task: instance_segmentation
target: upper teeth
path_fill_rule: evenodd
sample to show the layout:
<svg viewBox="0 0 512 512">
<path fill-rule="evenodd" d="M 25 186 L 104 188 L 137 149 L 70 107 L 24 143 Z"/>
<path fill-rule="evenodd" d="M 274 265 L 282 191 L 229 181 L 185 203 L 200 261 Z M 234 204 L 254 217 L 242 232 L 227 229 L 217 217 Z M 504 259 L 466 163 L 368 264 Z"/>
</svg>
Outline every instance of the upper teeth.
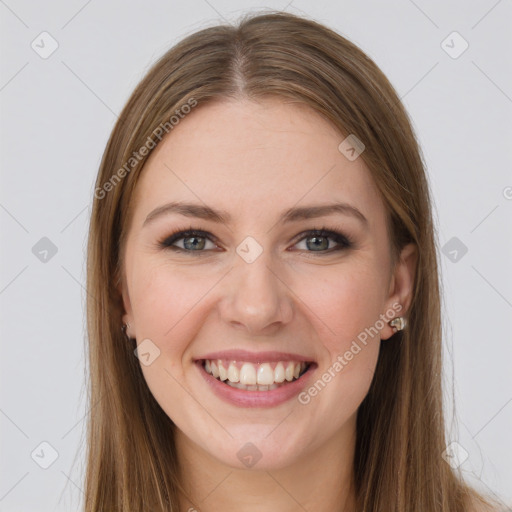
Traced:
<svg viewBox="0 0 512 512">
<path fill-rule="evenodd" d="M 275 383 L 281 383 L 285 381 L 291 381 L 298 378 L 301 373 L 306 367 L 308 363 L 302 362 L 268 362 L 256 364 L 247 362 L 215 360 L 205 360 L 204 367 L 206 372 L 223 381 L 227 380 L 233 383 L 239 383 L 245 385 L 271 385 Z"/>
</svg>

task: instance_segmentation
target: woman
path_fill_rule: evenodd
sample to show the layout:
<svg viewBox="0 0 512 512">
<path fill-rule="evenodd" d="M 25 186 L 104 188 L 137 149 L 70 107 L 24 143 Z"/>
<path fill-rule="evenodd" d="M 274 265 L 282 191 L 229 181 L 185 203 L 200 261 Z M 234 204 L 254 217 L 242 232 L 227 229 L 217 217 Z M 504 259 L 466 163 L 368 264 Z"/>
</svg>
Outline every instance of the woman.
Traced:
<svg viewBox="0 0 512 512">
<path fill-rule="evenodd" d="M 91 383 L 85 511 L 190 511 L 271 510 L 442 512 L 491 510 L 491 504 L 464 483 L 448 459 L 442 408 L 440 300 L 430 197 L 420 152 L 407 116 L 392 86 L 373 62 L 350 42 L 320 24 L 284 13 L 247 17 L 237 27 L 219 26 L 194 33 L 163 55 L 137 87 L 112 131 L 97 178 L 88 247 L 88 319 Z"/>
</svg>

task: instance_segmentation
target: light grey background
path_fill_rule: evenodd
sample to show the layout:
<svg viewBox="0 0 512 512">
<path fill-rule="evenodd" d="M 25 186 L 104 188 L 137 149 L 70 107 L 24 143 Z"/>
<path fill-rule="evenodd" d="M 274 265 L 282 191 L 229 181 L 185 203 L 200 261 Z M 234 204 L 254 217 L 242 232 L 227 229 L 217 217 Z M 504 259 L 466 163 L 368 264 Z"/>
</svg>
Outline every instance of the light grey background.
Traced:
<svg viewBox="0 0 512 512">
<path fill-rule="evenodd" d="M 94 179 L 110 131 L 127 98 L 151 63 L 184 35 L 223 19 L 234 21 L 244 10 L 265 7 L 252 0 L 194 0 L 185 2 L 52 1 L 42 3 L 17 0 L 0 0 L 2 55 L 0 84 L 2 169 L 0 198 L 1 256 L 0 293 L 1 315 L 0 431 L 1 435 L 0 484 L 0 511 L 78 511 L 83 497 L 83 430 L 85 426 L 84 351 L 85 244 Z M 424 152 L 435 201 L 440 251 L 454 237 L 440 259 L 444 287 L 446 383 L 454 382 L 457 421 L 450 436 L 469 455 L 460 467 L 468 479 L 485 491 L 495 491 L 512 506 L 512 343 L 512 189 L 511 154 L 512 74 L 510 66 L 512 6 L 510 0 L 462 1 L 319 1 L 267 2 L 266 7 L 304 13 L 344 34 L 372 57 L 395 86 L 411 116 Z M 51 240 L 58 252 L 45 254 L 37 244 L 43 236 Z M 39 466 L 52 462 L 52 448 L 59 456 L 46 470 Z M 59 48 L 48 56 L 54 38 Z M 467 246 L 467 254 L 461 255 L 460 244 Z M 460 56 L 465 40 L 470 45 Z"/>
</svg>

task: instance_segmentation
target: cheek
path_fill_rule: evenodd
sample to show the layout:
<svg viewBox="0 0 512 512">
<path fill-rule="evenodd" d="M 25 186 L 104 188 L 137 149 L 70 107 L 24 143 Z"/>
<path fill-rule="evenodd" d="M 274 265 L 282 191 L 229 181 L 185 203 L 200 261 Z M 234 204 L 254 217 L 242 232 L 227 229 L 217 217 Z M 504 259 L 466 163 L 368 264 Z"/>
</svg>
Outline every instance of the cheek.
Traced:
<svg viewBox="0 0 512 512">
<path fill-rule="evenodd" d="M 139 271 L 133 276 L 131 291 L 132 302 L 138 336 L 153 339 L 161 344 L 166 340 L 176 340 L 183 339 L 176 334 L 193 326 L 194 306 L 206 292 L 204 279 L 193 278 L 188 274 L 160 262 L 156 263 L 146 260 L 140 262 L 138 267 Z M 168 343 L 161 348 L 175 351 L 180 349 L 179 343 Z"/>
<path fill-rule="evenodd" d="M 382 273 L 377 266 L 373 267 L 362 261 L 361 264 L 340 265 L 337 269 L 331 268 L 327 269 L 323 272 L 317 272 L 309 279 L 297 279 L 294 289 L 297 294 L 314 314 L 309 313 L 310 321 L 317 325 L 324 345 L 333 358 L 350 347 L 351 342 L 368 328 L 374 334 L 367 337 L 377 339 L 374 331 L 369 328 L 374 327 L 382 311 L 384 300 L 385 284 Z"/>
<path fill-rule="evenodd" d="M 309 321 L 314 324 L 325 355 L 322 359 L 314 381 L 303 397 L 302 404 L 311 403 L 320 417 L 330 417 L 335 425 L 342 423 L 355 412 L 366 395 L 373 377 L 378 358 L 380 343 L 379 331 L 382 325 L 378 320 L 382 311 L 385 286 L 385 278 L 378 265 L 370 265 L 368 259 L 358 261 L 352 260 L 350 265 L 327 269 L 323 276 L 318 271 L 312 279 L 302 280 L 298 294 L 310 310 Z"/>
<path fill-rule="evenodd" d="M 361 341 L 366 333 L 359 327 L 365 323 L 364 316 L 360 314 L 343 322 L 343 314 L 340 314 L 338 322 L 334 325 L 337 333 L 343 333 L 335 337 L 324 338 L 323 342 L 327 355 L 316 370 L 314 378 L 298 397 L 300 406 L 309 412 L 310 422 L 312 430 L 322 424 L 322 438 L 333 436 L 344 425 L 348 425 L 356 414 L 361 404 L 367 395 L 374 375 L 379 355 L 380 341 L 379 336 L 369 337 Z M 354 314 L 358 311 L 355 305 Z"/>
<path fill-rule="evenodd" d="M 197 320 L 198 302 L 208 289 L 204 279 L 195 279 L 175 268 L 171 268 L 168 264 L 140 258 L 136 272 L 132 273 L 131 296 L 138 343 L 148 339 L 158 347 L 159 354 L 150 365 L 140 364 L 146 382 L 153 396 L 170 418 L 174 421 L 182 421 L 189 416 L 190 397 L 185 380 L 184 356 L 191 340 L 193 340 L 201 324 Z M 186 421 L 183 427 L 187 426 Z"/>
</svg>

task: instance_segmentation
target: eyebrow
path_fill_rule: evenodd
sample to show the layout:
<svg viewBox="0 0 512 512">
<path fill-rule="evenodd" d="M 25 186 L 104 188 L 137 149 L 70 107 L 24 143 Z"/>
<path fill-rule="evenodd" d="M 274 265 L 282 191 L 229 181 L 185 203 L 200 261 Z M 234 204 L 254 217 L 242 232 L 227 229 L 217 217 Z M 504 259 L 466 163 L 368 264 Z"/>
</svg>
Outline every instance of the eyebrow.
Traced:
<svg viewBox="0 0 512 512">
<path fill-rule="evenodd" d="M 283 212 L 280 217 L 279 222 L 283 223 L 287 223 L 335 214 L 340 214 L 347 215 L 359 220 L 366 228 L 368 225 L 368 220 L 356 207 L 346 203 L 338 202 L 329 204 L 300 207 L 293 207 Z M 223 210 L 216 210 L 205 205 L 179 202 L 170 202 L 155 209 L 147 216 L 143 224 L 143 227 L 158 217 L 172 213 L 190 217 L 194 217 L 212 221 L 221 224 L 227 225 L 232 221 L 232 216 L 227 212 Z"/>
</svg>

